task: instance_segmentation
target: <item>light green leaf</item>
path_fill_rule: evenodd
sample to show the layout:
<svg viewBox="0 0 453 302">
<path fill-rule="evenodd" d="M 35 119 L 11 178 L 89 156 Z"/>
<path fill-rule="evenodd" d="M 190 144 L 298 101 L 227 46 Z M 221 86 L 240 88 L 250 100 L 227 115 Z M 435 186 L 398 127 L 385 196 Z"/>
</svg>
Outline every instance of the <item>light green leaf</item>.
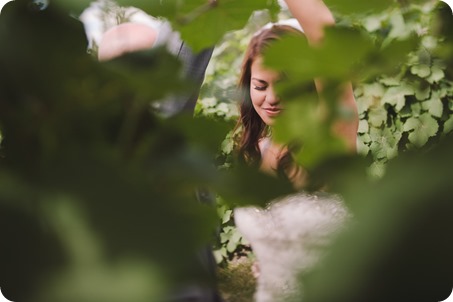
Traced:
<svg viewBox="0 0 453 302">
<path fill-rule="evenodd" d="M 364 95 L 367 95 L 377 97 L 382 97 L 385 93 L 385 87 L 379 83 L 378 82 L 374 82 L 374 83 L 362 85 L 363 89 Z"/>
<path fill-rule="evenodd" d="M 370 166 L 367 172 L 373 178 L 378 179 L 383 177 L 385 173 L 386 169 L 386 163 L 382 161 L 374 161 Z"/>
<path fill-rule="evenodd" d="M 381 104 L 381 99 L 385 92 L 385 87 L 381 84 L 377 82 L 373 82 L 375 83 L 361 85 L 360 87 L 363 93 L 364 94 L 356 99 L 357 102 L 358 113 L 361 114 L 369 110 L 370 107 L 376 104 Z"/>
<path fill-rule="evenodd" d="M 404 107 L 406 100 L 405 96 L 414 94 L 414 92 L 413 88 L 402 82 L 400 86 L 390 87 L 385 93 L 382 99 L 382 103 L 386 103 L 395 106 L 396 111 L 399 111 Z"/>
<path fill-rule="evenodd" d="M 432 83 L 436 83 L 443 79 L 445 76 L 444 71 L 439 67 L 434 65 L 434 66 L 431 67 L 431 74 L 427 79 L 428 82 L 432 84 Z"/>
<path fill-rule="evenodd" d="M 412 74 L 416 75 L 422 78 L 426 78 L 431 74 L 431 70 L 429 66 L 422 64 L 418 64 L 420 65 L 413 65 L 410 70 Z"/>
<path fill-rule="evenodd" d="M 382 27 L 382 23 L 384 22 L 385 17 L 382 15 L 373 15 L 365 19 L 363 25 L 367 30 L 368 32 L 372 32 L 378 30 Z"/>
<path fill-rule="evenodd" d="M 359 135 L 357 142 L 357 150 L 358 154 L 365 156 L 369 153 L 370 149 L 370 147 L 361 140 Z"/>
<path fill-rule="evenodd" d="M 225 212 L 222 218 L 222 222 L 223 224 L 226 223 L 231 220 L 232 210 L 229 210 L 225 211 Z"/>
<path fill-rule="evenodd" d="M 363 133 L 365 134 L 361 134 L 358 136 L 361 141 L 367 144 L 369 144 L 371 142 L 371 138 L 369 134 L 370 133 Z"/>
<path fill-rule="evenodd" d="M 411 105 L 412 116 L 417 117 L 421 114 L 422 108 L 421 103 L 419 102 L 412 104 Z"/>
<path fill-rule="evenodd" d="M 446 121 L 445 122 L 443 128 L 443 133 L 447 134 L 448 133 L 452 131 L 453 129 L 453 115 L 451 115 L 449 119 Z"/>
<path fill-rule="evenodd" d="M 381 83 L 387 86 L 397 86 L 401 85 L 401 76 L 398 75 L 394 77 L 386 76 L 387 77 L 383 77 L 378 81 Z"/>
<path fill-rule="evenodd" d="M 414 117 L 410 118 L 405 122 L 403 130 L 406 131 L 411 131 L 408 138 L 411 143 L 417 147 L 421 147 L 421 146 L 425 145 L 429 138 L 436 135 L 439 127 L 438 122 L 428 113 L 424 113 L 418 117 Z"/>
<path fill-rule="evenodd" d="M 424 36 L 421 41 L 423 46 L 428 49 L 433 49 L 438 46 L 438 41 L 436 37 L 430 36 Z"/>
<path fill-rule="evenodd" d="M 423 109 L 428 111 L 431 115 L 438 118 L 442 117 L 443 111 L 443 104 L 441 100 L 437 91 L 433 91 L 430 99 L 426 101 L 422 102 L 422 107 Z"/>
<path fill-rule="evenodd" d="M 425 100 L 429 97 L 431 90 L 430 86 L 426 85 L 427 86 L 422 87 L 422 85 L 420 85 L 415 88 L 415 95 L 418 100 Z"/>
<path fill-rule="evenodd" d="M 390 159 L 395 157 L 398 153 L 398 144 L 402 136 L 402 133 L 391 128 L 386 127 L 382 130 L 374 127 L 370 129 L 370 135 L 372 139 L 371 146 L 370 144 L 370 149 L 375 159 Z"/>
<path fill-rule="evenodd" d="M 358 133 L 367 133 L 369 131 L 369 127 L 368 122 L 367 120 L 360 120 L 359 122 Z"/>
<path fill-rule="evenodd" d="M 217 264 L 220 264 L 223 260 L 222 250 L 220 249 L 216 250 L 214 250 L 213 253 L 215 260 Z"/>
<path fill-rule="evenodd" d="M 410 33 L 411 32 L 407 30 L 404 18 L 399 10 L 394 10 L 390 17 L 390 20 L 391 30 L 386 38 L 390 39 L 397 39 L 406 38 Z"/>
<path fill-rule="evenodd" d="M 374 107 L 369 110 L 368 119 L 369 124 L 374 127 L 379 127 L 386 122 L 387 118 L 387 110 L 383 107 Z"/>
</svg>

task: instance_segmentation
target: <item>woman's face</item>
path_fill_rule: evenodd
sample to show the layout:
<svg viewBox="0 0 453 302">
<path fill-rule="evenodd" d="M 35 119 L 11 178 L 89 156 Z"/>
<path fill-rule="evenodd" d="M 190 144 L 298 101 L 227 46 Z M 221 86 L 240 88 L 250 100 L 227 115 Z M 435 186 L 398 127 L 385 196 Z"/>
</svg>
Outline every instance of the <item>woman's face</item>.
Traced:
<svg viewBox="0 0 453 302">
<path fill-rule="evenodd" d="M 265 68 L 262 63 L 262 57 L 258 56 L 251 65 L 250 95 L 253 106 L 255 110 L 266 125 L 271 125 L 274 123 L 275 119 L 283 110 L 281 103 L 274 91 L 274 84 L 279 78 L 279 74 L 272 70 Z"/>
</svg>

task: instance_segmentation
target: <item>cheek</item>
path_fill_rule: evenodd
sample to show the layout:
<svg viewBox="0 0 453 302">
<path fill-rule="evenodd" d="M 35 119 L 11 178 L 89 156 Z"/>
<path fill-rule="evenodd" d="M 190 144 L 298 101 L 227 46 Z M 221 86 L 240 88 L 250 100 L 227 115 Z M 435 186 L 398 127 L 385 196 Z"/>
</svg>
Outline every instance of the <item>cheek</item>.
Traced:
<svg viewBox="0 0 453 302">
<path fill-rule="evenodd" d="M 258 107 L 262 105 L 264 101 L 264 97 L 263 93 L 252 88 L 250 90 L 250 95 L 252 103 L 254 107 Z"/>
</svg>

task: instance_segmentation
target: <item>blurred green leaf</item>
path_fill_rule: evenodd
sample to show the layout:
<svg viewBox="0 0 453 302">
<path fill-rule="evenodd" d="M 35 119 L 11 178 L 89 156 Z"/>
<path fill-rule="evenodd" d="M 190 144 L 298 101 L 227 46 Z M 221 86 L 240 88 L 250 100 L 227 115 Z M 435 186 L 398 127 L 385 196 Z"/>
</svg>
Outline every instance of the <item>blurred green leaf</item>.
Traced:
<svg viewBox="0 0 453 302">
<path fill-rule="evenodd" d="M 253 168 L 239 165 L 227 171 L 222 171 L 223 177 L 223 183 L 221 187 L 216 189 L 224 201 L 233 208 L 237 206 L 254 205 L 264 207 L 274 199 L 288 194 L 294 191 L 292 185 L 286 180 L 277 178 L 263 173 Z"/>
<path fill-rule="evenodd" d="M 301 80 L 309 80 L 318 77 L 323 77 L 344 80 L 352 77 L 364 58 L 373 50 L 373 46 L 370 40 L 359 31 L 348 28 L 336 27 L 338 28 L 327 28 L 325 37 L 322 46 L 315 49 L 309 46 L 304 38 L 293 36 L 285 37 L 271 45 L 265 54 L 265 64 L 276 70 L 282 71 Z"/>
<path fill-rule="evenodd" d="M 453 270 L 453 263 L 450 256 L 453 251 L 453 245 L 450 239 L 453 226 L 451 218 L 453 207 L 451 200 L 451 185 L 452 169 L 444 163 L 451 157 L 452 145 L 450 139 L 426 154 L 408 155 L 398 158 L 388 165 L 386 176 L 379 181 L 356 180 L 348 192 L 343 195 L 354 214 L 354 222 L 347 231 L 336 240 L 322 264 L 301 279 L 304 285 L 303 298 L 307 301 L 346 301 L 350 302 L 371 301 L 438 301 L 444 299 L 451 293 L 451 274 Z M 344 278 L 347 270 L 349 278 Z"/>
<path fill-rule="evenodd" d="M 212 2 L 202 0 L 192 1 L 185 1 L 173 1 L 163 6 L 169 6 L 174 9 L 167 9 L 168 15 L 165 15 L 170 21 L 175 29 L 181 33 L 181 38 L 189 44 L 195 52 L 214 45 L 219 42 L 226 32 L 243 28 L 254 11 L 269 8 L 274 15 L 277 7 L 273 2 L 268 2 L 260 0 L 251 0 L 246 2 L 238 0 L 231 0 Z"/>
<path fill-rule="evenodd" d="M 326 0 L 325 2 L 327 6 L 335 12 L 347 15 L 352 14 L 360 14 L 374 12 L 378 12 L 383 10 L 394 4 L 394 1 L 390 0 L 374 1 L 364 1 L 342 0 Z"/>
<path fill-rule="evenodd" d="M 309 100 L 310 96 L 306 96 L 304 100 L 299 100 L 288 103 L 284 114 L 277 120 L 273 130 L 273 135 L 277 141 L 291 144 L 302 145 L 301 149 L 295 151 L 295 158 L 298 163 L 309 169 L 314 167 L 327 158 L 346 153 L 345 143 L 338 137 L 334 136 L 331 130 L 331 125 L 320 112 L 319 106 L 316 100 Z"/>
</svg>

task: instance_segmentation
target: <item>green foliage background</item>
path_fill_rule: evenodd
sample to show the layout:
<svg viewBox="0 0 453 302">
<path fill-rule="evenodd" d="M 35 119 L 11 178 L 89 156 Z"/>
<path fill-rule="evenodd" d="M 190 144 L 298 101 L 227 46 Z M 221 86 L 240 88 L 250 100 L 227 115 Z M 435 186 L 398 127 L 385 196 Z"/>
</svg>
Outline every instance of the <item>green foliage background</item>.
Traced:
<svg viewBox="0 0 453 302">
<path fill-rule="evenodd" d="M 6 5 L 0 17 L 0 127 L 3 137 L 0 176 L 0 207 L 1 237 L 6 243 L 0 254 L 2 291 L 11 301 L 157 301 L 170 290 L 194 282 L 211 283 L 194 262 L 193 255 L 212 241 L 219 217 L 214 208 L 195 202 L 194 191 L 203 186 L 219 193 L 222 224 L 220 261 L 245 243 L 230 226 L 233 206 L 250 204 L 263 205 L 269 200 L 290 192 L 288 184 L 247 169 L 228 169 L 231 141 L 225 139 L 237 114 L 234 89 L 242 53 L 251 33 L 264 23 L 277 17 L 278 11 L 275 1 L 250 0 L 246 1 L 227 0 L 208 4 L 204 1 L 118 1 L 124 5 L 134 5 L 152 14 L 166 17 L 195 50 L 218 43 L 197 110 L 198 119 L 182 116 L 164 120 L 150 112 L 149 104 L 171 93 L 190 92 L 190 83 L 174 78 L 181 66 L 175 58 L 162 49 L 130 55 L 108 63 L 97 63 L 87 51 L 81 24 L 68 16 L 80 13 L 90 1 L 54 0 L 45 11 L 36 10 L 27 0 L 17 0 Z M 278 89 L 295 113 L 276 125 L 275 136 L 283 142 L 301 138 L 306 145 L 303 153 L 295 154 L 297 160 L 325 179 L 333 190 L 342 194 L 358 222 L 333 248 L 329 263 L 305 278 L 307 301 L 408 301 L 404 295 L 414 284 L 425 293 L 436 292 L 436 285 L 451 280 L 453 247 L 451 242 L 453 209 L 451 185 L 452 75 L 453 23 L 450 9 L 437 1 L 397 1 L 363 2 L 326 0 L 338 17 L 339 26 L 328 30 L 324 45 L 315 52 L 295 40 L 284 40 L 269 49 L 266 61 L 273 67 L 293 75 L 292 80 Z M 362 157 L 344 157 L 344 148 L 331 144 L 330 123 L 349 116 L 337 104 L 336 88 L 344 81 L 353 81 L 360 114 L 359 144 Z M 313 96 L 292 94 L 291 89 L 307 82 L 315 76 L 325 79 L 327 89 L 324 96 L 331 108 L 327 120 L 315 119 L 311 105 L 300 101 Z M 215 169 L 212 164 L 216 155 L 218 164 L 225 169 Z M 252 12 L 264 10 L 268 13 L 257 13 L 249 22 Z M 415 301 L 423 296 L 417 295 L 408 300 Z M 315 127 L 317 132 L 303 131 Z"/>
<path fill-rule="evenodd" d="M 387 60 L 393 62 L 391 66 L 376 66 L 379 62 L 377 57 L 366 66 L 370 69 L 353 78 L 354 90 L 359 111 L 358 152 L 369 159 L 368 172 L 372 177 L 383 177 L 387 162 L 398 155 L 414 148 L 427 148 L 453 130 L 453 83 L 439 48 L 445 40 L 436 34 L 438 2 L 434 1 L 415 3 L 411 2 L 395 4 L 390 2 L 382 5 L 378 13 L 371 13 L 365 8 L 366 13 L 357 13 L 358 8 L 356 3 L 345 9 L 349 14 L 345 15 L 341 8 L 336 11 L 338 26 L 355 29 L 367 37 L 377 49 L 384 50 L 415 37 L 416 41 L 410 43 L 411 48 L 403 47 L 389 51 Z M 205 84 L 197 108 L 197 114 L 218 119 L 235 120 L 238 116 L 238 108 L 235 90 L 244 51 L 252 34 L 272 19 L 264 12 L 257 12 L 243 30 L 228 33 L 216 50 L 207 73 Z M 220 209 L 223 225 L 220 250 L 216 251 L 218 262 L 230 258 L 246 244 L 231 224 L 231 209 L 226 205 L 221 204 Z M 233 145 L 230 135 L 222 144 L 222 158 L 228 167 Z M 282 11 L 279 18 L 284 19 L 289 18 L 289 12 Z M 344 58 L 330 54 L 333 63 Z M 360 45 L 348 44 L 348 50 Z M 352 56 L 351 51 L 347 51 L 343 56 Z M 379 73 L 384 69 L 385 73 Z"/>
</svg>

